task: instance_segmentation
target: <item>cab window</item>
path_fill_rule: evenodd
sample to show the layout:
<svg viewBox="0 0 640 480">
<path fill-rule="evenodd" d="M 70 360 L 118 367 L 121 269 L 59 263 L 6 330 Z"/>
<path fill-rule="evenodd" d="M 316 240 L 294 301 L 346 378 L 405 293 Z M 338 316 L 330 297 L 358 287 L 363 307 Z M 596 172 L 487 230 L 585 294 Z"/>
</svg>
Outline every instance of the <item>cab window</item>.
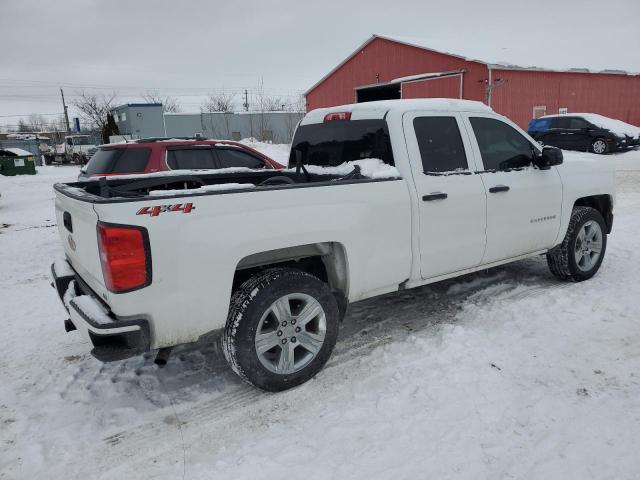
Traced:
<svg viewBox="0 0 640 480">
<path fill-rule="evenodd" d="M 530 166 L 534 158 L 534 147 L 526 138 L 511 126 L 499 120 L 481 117 L 471 117 L 470 120 L 480 151 L 485 170 L 506 170 Z"/>
<path fill-rule="evenodd" d="M 455 117 L 438 116 L 416 117 L 413 122 L 421 156 L 424 173 L 435 173 L 460 171 L 468 169 L 468 164 L 460 132 Z"/>
</svg>

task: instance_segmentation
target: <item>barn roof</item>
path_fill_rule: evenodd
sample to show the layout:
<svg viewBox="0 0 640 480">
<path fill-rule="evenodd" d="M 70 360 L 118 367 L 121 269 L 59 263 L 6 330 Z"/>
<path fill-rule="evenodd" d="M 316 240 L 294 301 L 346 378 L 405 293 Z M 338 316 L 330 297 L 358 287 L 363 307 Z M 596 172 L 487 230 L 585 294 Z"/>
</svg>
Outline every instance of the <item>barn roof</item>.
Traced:
<svg viewBox="0 0 640 480">
<path fill-rule="evenodd" d="M 456 53 L 452 53 L 449 48 L 437 40 L 416 38 L 392 35 L 375 34 L 370 37 L 338 65 L 306 91 L 305 96 L 309 93 L 339 69 L 374 40 L 378 38 L 458 58 L 462 60 L 484 64 L 493 69 L 560 72 L 581 73 L 597 73 L 623 75 L 638 75 L 638 73 L 629 72 L 624 70 L 588 68 L 548 68 L 537 66 L 526 66 L 527 61 L 523 59 L 516 61 L 494 59 L 496 48 L 483 46 L 476 44 L 470 45 L 467 40 L 463 49 L 459 49 Z"/>
</svg>

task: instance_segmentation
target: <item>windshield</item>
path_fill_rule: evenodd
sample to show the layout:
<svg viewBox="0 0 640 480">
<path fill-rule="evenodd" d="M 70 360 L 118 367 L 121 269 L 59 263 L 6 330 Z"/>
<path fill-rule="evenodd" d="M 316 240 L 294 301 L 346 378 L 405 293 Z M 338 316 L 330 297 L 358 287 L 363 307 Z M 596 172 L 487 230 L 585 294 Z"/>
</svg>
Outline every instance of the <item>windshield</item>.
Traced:
<svg viewBox="0 0 640 480">
<path fill-rule="evenodd" d="M 301 151 L 302 163 L 306 165 L 329 166 L 336 166 L 346 162 L 370 158 L 377 158 L 390 165 L 394 165 L 392 149 L 386 121 L 381 119 L 374 120 L 345 120 L 331 121 L 319 124 L 303 125 L 298 128 L 292 143 L 292 151 L 289 161 L 289 167 L 296 167 L 295 150 Z"/>
<path fill-rule="evenodd" d="M 74 145 L 93 145 L 93 142 L 90 142 L 90 138 L 88 137 L 73 137 L 72 140 Z"/>
</svg>

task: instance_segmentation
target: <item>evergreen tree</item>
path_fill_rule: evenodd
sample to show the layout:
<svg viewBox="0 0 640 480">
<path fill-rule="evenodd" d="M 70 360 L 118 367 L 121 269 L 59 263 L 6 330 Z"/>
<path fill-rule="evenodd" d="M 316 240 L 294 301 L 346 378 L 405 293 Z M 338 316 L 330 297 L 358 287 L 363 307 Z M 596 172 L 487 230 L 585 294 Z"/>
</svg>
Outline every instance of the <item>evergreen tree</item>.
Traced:
<svg viewBox="0 0 640 480">
<path fill-rule="evenodd" d="M 102 135 L 102 140 L 104 144 L 109 143 L 109 136 L 120 135 L 119 129 L 111 113 L 107 113 L 107 119 L 101 133 Z"/>
</svg>

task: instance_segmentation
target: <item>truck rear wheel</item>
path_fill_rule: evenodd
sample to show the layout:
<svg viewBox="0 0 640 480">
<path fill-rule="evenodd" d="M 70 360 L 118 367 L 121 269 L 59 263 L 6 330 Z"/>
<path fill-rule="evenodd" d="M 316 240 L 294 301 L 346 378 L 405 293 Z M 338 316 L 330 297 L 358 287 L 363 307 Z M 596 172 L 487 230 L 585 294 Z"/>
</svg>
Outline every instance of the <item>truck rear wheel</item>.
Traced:
<svg viewBox="0 0 640 480">
<path fill-rule="evenodd" d="M 562 280 L 581 281 L 591 278 L 599 269 L 605 255 L 607 239 L 605 223 L 601 213 L 590 207 L 574 207 L 567 232 L 562 243 L 547 253 L 547 260 L 549 268 L 553 275 Z"/>
<path fill-rule="evenodd" d="M 234 371 L 249 383 L 267 391 L 282 391 L 306 382 L 319 372 L 330 357 L 338 336 L 339 314 L 337 303 L 327 284 L 303 271 L 287 268 L 274 268 L 263 271 L 244 282 L 232 296 L 229 314 L 222 340 L 225 357 Z"/>
</svg>

